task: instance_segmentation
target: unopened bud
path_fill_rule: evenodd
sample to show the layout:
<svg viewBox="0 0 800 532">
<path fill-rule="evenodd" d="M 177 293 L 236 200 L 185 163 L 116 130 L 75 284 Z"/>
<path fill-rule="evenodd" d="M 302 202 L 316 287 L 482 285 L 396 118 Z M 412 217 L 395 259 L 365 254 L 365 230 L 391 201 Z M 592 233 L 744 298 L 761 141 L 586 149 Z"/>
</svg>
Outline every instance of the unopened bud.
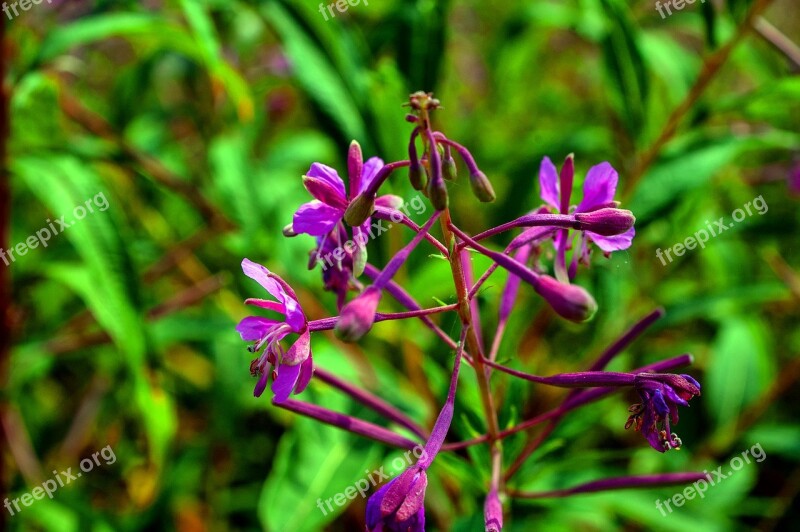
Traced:
<svg viewBox="0 0 800 532">
<path fill-rule="evenodd" d="M 534 286 L 535 291 L 544 298 L 557 314 L 566 319 L 576 322 L 583 322 L 592 318 L 598 307 L 593 297 L 584 289 L 577 285 L 561 283 L 554 278 L 543 274 Z"/>
<path fill-rule="evenodd" d="M 470 182 L 474 195 L 482 202 L 493 202 L 496 198 L 496 196 L 492 186 L 485 174 L 479 170 L 478 171 L 470 173 Z"/>
<path fill-rule="evenodd" d="M 626 232 L 635 224 L 635 218 L 632 212 L 628 210 L 612 208 L 604 208 L 586 213 L 575 213 L 575 218 L 580 224 L 580 229 L 590 231 L 603 236 L 615 236 Z"/>
<path fill-rule="evenodd" d="M 443 179 L 441 177 L 437 180 L 430 179 L 427 189 L 427 195 L 429 198 L 435 209 L 440 211 L 445 209 L 448 207 L 449 201 L 447 187 Z"/>
<path fill-rule="evenodd" d="M 448 157 L 444 157 L 442 165 L 443 178 L 448 181 L 455 181 L 457 178 L 457 169 L 455 161 L 452 156 Z"/>
<path fill-rule="evenodd" d="M 374 322 L 378 304 L 381 298 L 381 290 L 377 288 L 370 286 L 364 292 L 348 303 L 342 308 L 340 316 L 335 327 L 335 334 L 342 340 L 348 342 L 356 342 L 366 334 L 371 328 Z"/>
<path fill-rule="evenodd" d="M 352 227 L 359 226 L 367 220 L 374 210 L 374 198 L 365 196 L 364 193 L 360 194 L 350 203 L 345 212 L 344 217 L 345 222 Z"/>
<path fill-rule="evenodd" d="M 427 184 L 428 178 L 427 173 L 424 166 L 419 162 L 413 163 L 409 167 L 409 177 L 412 187 L 416 190 L 424 190 Z"/>
<path fill-rule="evenodd" d="M 287 224 L 283 229 L 283 235 L 286 237 L 293 237 L 297 236 L 297 234 L 294 230 L 293 228 L 293 224 Z"/>
</svg>

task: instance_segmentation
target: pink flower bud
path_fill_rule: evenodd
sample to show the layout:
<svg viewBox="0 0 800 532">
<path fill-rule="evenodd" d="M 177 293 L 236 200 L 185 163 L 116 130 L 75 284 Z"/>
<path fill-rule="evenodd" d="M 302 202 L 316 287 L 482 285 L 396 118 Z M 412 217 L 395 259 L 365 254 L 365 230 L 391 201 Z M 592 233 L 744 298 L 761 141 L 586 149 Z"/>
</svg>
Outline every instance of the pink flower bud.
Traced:
<svg viewBox="0 0 800 532">
<path fill-rule="evenodd" d="M 335 327 L 335 332 L 338 337 L 344 341 L 349 342 L 353 342 L 357 341 L 365 335 L 371 328 L 374 322 L 378 304 L 381 298 L 381 290 L 373 286 L 369 286 L 364 292 L 348 303 L 342 308 L 341 313 Z"/>
<path fill-rule="evenodd" d="M 534 286 L 535 291 L 544 298 L 557 314 L 568 320 L 576 322 L 583 322 L 592 318 L 597 309 L 597 304 L 591 295 L 584 289 L 579 286 L 561 283 L 554 278 L 546 275 L 538 276 L 537 282 Z"/>
<path fill-rule="evenodd" d="M 585 213 L 579 212 L 574 213 L 575 219 L 581 224 L 579 229 L 590 231 L 602 236 L 613 236 L 622 234 L 629 230 L 635 224 L 635 218 L 631 211 L 622 209 L 610 208 L 602 208 L 597 210 Z"/>
</svg>

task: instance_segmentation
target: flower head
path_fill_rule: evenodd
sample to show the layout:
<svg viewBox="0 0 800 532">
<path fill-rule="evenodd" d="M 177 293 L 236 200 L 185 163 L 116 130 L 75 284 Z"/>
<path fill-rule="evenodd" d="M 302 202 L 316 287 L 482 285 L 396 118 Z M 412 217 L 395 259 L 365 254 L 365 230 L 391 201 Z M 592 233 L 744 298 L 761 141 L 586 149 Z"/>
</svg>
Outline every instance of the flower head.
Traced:
<svg viewBox="0 0 800 532">
<path fill-rule="evenodd" d="M 350 196 L 346 194 L 345 185 L 335 169 L 320 163 L 313 163 L 303 179 L 305 188 L 316 199 L 300 206 L 293 216 L 293 231 L 319 237 L 330 233 L 342 220 L 350 202 L 366 189 L 384 165 L 383 159 L 373 157 L 362 163 L 362 153 L 359 145 L 354 141 L 348 154 L 348 169 L 350 185 Z M 398 204 L 398 197 L 387 195 L 375 198 L 375 204 L 392 208 Z M 369 219 L 359 227 L 366 233 L 369 228 Z"/>
<path fill-rule="evenodd" d="M 264 352 L 251 363 L 251 373 L 259 378 L 254 391 L 255 397 L 260 397 L 267 385 L 269 378 L 273 377 L 272 391 L 276 402 L 284 402 L 292 392 L 301 393 L 309 382 L 313 372 L 313 364 L 310 345 L 310 335 L 306 318 L 294 292 L 285 281 L 260 264 L 244 259 L 242 263 L 243 270 L 246 275 L 260 284 L 276 301 L 257 299 L 247 299 L 244 303 L 277 312 L 284 315 L 284 320 L 280 321 L 257 316 L 247 316 L 235 327 L 244 341 L 255 342 L 248 348 L 252 353 Z M 300 335 L 288 351 L 284 351 L 281 341 L 290 334 Z"/>
<path fill-rule="evenodd" d="M 366 515 L 367 532 L 425 532 L 425 520 L 424 501 L 427 484 L 427 475 L 424 469 L 418 466 L 414 466 L 409 468 L 396 478 L 390 481 L 368 499 Z"/>
<path fill-rule="evenodd" d="M 589 213 L 606 208 L 616 208 L 618 203 L 614 201 L 619 175 L 616 170 L 606 161 L 590 168 L 586 176 L 583 187 L 583 199 L 574 209 L 574 213 Z M 542 200 L 557 213 L 570 214 L 570 200 L 574 175 L 574 166 L 570 155 L 566 161 L 560 175 L 549 158 L 545 157 L 541 163 L 539 176 Z M 592 242 L 607 254 L 613 251 L 628 249 L 636 232 L 631 226 L 626 232 L 611 236 L 605 236 L 600 233 L 587 230 L 582 234 L 578 256 L 582 262 L 587 263 L 589 254 L 588 242 Z M 560 238 L 566 238 L 567 231 L 558 231 L 555 244 L 560 245 Z"/>
<path fill-rule="evenodd" d="M 678 424 L 678 405 L 688 407 L 688 402 L 692 397 L 700 395 L 701 386 L 695 379 L 688 375 L 642 373 L 635 376 L 635 388 L 643 402 L 632 405 L 629 409 L 631 413 L 625 426 L 626 430 L 632 426 L 643 434 L 653 448 L 660 452 L 664 452 L 671 449 L 679 449 L 682 443 L 679 437 L 671 431 L 671 425 Z"/>
</svg>

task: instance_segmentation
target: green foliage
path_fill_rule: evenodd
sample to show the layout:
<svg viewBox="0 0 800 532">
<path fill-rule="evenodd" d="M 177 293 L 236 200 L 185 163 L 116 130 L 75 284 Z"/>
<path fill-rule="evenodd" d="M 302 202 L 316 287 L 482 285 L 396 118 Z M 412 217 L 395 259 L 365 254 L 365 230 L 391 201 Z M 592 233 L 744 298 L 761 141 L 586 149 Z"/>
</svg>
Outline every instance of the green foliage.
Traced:
<svg viewBox="0 0 800 532">
<path fill-rule="evenodd" d="M 736 48 L 644 168 L 638 166 L 678 106 L 691 95 L 705 60 L 733 38 L 753 1 L 696 2 L 662 20 L 651 3 L 582 0 L 529 2 L 404 0 L 362 2 L 326 21 L 314 3 L 291 0 L 170 0 L 162 2 L 42 2 L 5 24 L 11 119 L 8 163 L 13 203 L 8 250 L 63 216 L 76 223 L 11 263 L 15 332 L 4 390 L 2 415 L 10 450 L 4 455 L 12 500 L 110 444 L 118 457 L 7 520 L 10 530 L 361 530 L 365 503 L 361 498 L 325 516 L 316 506 L 399 456 L 395 450 L 292 414 L 253 397 L 248 354 L 233 327 L 248 311 L 241 301 L 264 294 L 239 269 L 243 256 L 263 263 L 293 285 L 312 319 L 336 314 L 335 297 L 322 290 L 319 270 L 307 270 L 311 237 L 284 238 L 280 232 L 307 197 L 300 178 L 316 160 L 345 171 L 345 155 L 351 139 L 387 161 L 405 158 L 410 126 L 401 105 L 412 90 L 434 90 L 445 106 L 433 115 L 438 127 L 470 148 L 499 195 L 494 206 L 475 203 L 463 167 L 449 191 L 456 223 L 475 233 L 538 207 L 537 172 L 544 154 L 558 163 L 574 151 L 579 188 L 589 167 L 607 159 L 621 173 L 618 197 L 638 217 L 633 248 L 605 260 L 599 253 L 575 281 L 592 293 L 601 308 L 593 322 L 579 326 L 558 321 L 532 290 L 523 286 L 500 349 L 498 361 L 539 375 L 581 370 L 638 318 L 662 305 L 668 315 L 610 365 L 619 372 L 691 351 L 697 363 L 685 370 L 703 383 L 703 395 L 682 412 L 678 429 L 686 449 L 661 456 L 623 427 L 632 395 L 614 396 L 569 414 L 508 483 L 511 490 L 558 490 L 610 476 L 714 469 L 759 442 L 768 455 L 664 518 L 652 501 L 672 497 L 679 487 L 582 495 L 570 499 L 506 500 L 507 530 L 700 530 L 791 529 L 800 426 L 796 415 L 800 308 L 800 212 L 786 182 L 800 155 L 800 85 L 792 62 L 755 29 Z M 374 392 L 429 429 L 446 395 L 453 353 L 419 322 L 382 322 L 356 347 L 321 334 L 313 338 L 317 365 Z M 489 471 L 487 447 L 480 445 L 436 458 L 426 501 L 430 530 L 479 530 Z M 565 393 L 493 374 L 502 429 L 557 406 Z M 413 256 L 396 278 L 423 305 L 455 301 L 448 265 L 429 248 Z M 664 265 L 655 256 L 761 195 L 770 208 Z M 487 432 L 475 376 L 468 367 L 461 376 L 450 442 L 474 438 Z M 385 425 L 382 419 L 315 379 L 301 399 Z M 791 39 L 800 34 L 796 7 L 780 1 L 763 16 Z M 380 265 L 411 236 L 395 227 L 369 247 L 370 260 Z M 542 428 L 503 440 L 506 466 Z M 479 293 L 483 303 L 496 301 L 508 277 L 498 270 Z M 109 208 L 75 221 L 74 210 L 103 193 Z M 400 171 L 386 187 L 409 201 L 416 194 Z M 482 331 L 490 342 L 498 310 L 489 303 Z M 445 333 L 456 336 L 458 321 L 436 318 Z M 490 263 L 476 254 L 472 265 L 479 276 Z"/>
</svg>

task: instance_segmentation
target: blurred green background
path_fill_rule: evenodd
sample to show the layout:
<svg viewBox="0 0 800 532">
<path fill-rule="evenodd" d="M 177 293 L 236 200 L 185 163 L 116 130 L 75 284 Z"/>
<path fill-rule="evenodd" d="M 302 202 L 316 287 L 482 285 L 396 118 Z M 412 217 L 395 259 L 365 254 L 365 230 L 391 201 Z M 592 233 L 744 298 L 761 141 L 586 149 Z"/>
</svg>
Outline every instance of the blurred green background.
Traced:
<svg viewBox="0 0 800 532">
<path fill-rule="evenodd" d="M 316 1 L 156 0 L 45 1 L 5 20 L 2 59 L 10 133 L 0 136 L 7 154 L 1 191 L 6 250 L 101 193 L 109 204 L 0 270 L 12 293 L 0 297 L 11 328 L 2 334 L 3 497 L 15 498 L 109 445 L 116 458 L 14 515 L 0 508 L 7 530 L 83 531 L 140 530 L 363 530 L 364 500 L 324 516 L 316 506 L 400 453 L 274 408 L 266 396 L 253 399 L 248 354 L 234 330 L 247 297 L 262 297 L 260 288 L 240 273 L 242 257 L 261 262 L 293 284 L 312 319 L 335 314 L 335 297 L 322 291 L 319 270 L 306 270 L 311 238 L 284 239 L 280 231 L 307 196 L 299 179 L 314 160 L 342 168 L 350 139 L 388 161 L 403 158 L 411 130 L 401 106 L 413 90 L 433 90 L 445 107 L 434 115 L 439 129 L 469 147 L 497 190 L 497 204 L 477 207 L 464 178 L 450 187 L 455 222 L 476 233 L 538 206 L 537 168 L 544 154 L 558 162 L 574 151 L 578 175 L 607 159 L 621 173 L 619 200 L 638 217 L 633 247 L 580 272 L 578 282 L 594 294 L 601 309 L 591 323 L 579 326 L 560 321 L 524 286 L 499 358 L 539 375 L 580 369 L 635 321 L 660 305 L 668 314 L 610 367 L 622 371 L 690 351 L 697 359 L 688 372 L 704 383 L 703 395 L 680 413 L 684 450 L 661 455 L 623 427 L 632 395 L 618 394 L 570 415 L 509 484 L 519 490 L 559 489 L 608 476 L 713 469 L 759 443 L 767 455 L 664 518 L 653 503 L 680 490 L 667 488 L 506 503 L 507 530 L 790 530 L 800 490 L 800 422 L 797 415 L 800 342 L 800 213 L 800 11 L 792 0 L 696 2 L 662 19 L 651 0 L 499 1 L 371 0 L 325 20 Z M 379 394 L 430 428 L 445 396 L 452 355 L 418 322 L 386 322 L 357 346 L 318 333 L 313 340 L 315 363 Z M 431 530 L 482 531 L 482 505 L 489 473 L 486 449 L 479 446 L 457 455 L 441 455 L 433 466 L 426 504 Z M 495 374 L 503 427 L 558 404 L 565 392 L 524 385 Z M 419 251 L 398 277 L 423 304 L 454 300 L 447 265 Z M 656 254 L 760 195 L 769 208 L 664 266 Z M 450 441 L 485 433 L 473 374 L 463 372 Z M 381 419 L 316 380 L 300 398 L 379 423 Z M 490 334 L 504 277 L 498 273 L 483 292 L 485 332 Z M 410 238 L 395 228 L 369 248 L 378 265 Z M 504 443 L 509 464 L 530 436 L 518 435 Z M 415 194 L 399 174 L 387 187 L 408 200 Z M 445 319 L 441 327 L 456 335 L 456 321 Z"/>
</svg>

